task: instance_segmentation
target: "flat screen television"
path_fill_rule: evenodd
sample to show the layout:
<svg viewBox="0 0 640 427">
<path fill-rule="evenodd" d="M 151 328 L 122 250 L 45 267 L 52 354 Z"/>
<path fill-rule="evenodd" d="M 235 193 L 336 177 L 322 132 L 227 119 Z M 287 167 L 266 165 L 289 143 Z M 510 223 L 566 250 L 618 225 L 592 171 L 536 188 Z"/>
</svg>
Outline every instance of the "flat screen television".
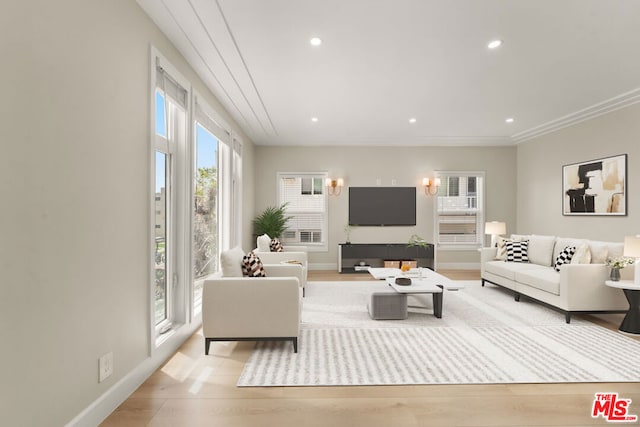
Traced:
<svg viewBox="0 0 640 427">
<path fill-rule="evenodd" d="M 368 226 L 411 226 L 416 225 L 416 187 L 349 187 L 349 225 Z"/>
</svg>

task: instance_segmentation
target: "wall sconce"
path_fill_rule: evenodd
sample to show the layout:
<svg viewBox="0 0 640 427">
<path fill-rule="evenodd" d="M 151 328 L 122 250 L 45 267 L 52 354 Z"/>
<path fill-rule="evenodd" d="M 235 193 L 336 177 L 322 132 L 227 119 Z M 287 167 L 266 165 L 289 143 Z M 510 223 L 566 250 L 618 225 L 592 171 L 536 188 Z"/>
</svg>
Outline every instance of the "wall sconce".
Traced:
<svg viewBox="0 0 640 427">
<path fill-rule="evenodd" d="M 341 178 L 334 179 L 332 178 L 327 178 L 326 181 L 326 185 L 328 189 L 328 194 L 338 196 L 341 192 L 341 190 L 344 185 L 344 180 Z"/>
<path fill-rule="evenodd" d="M 436 195 L 441 184 L 441 182 L 440 178 L 433 178 L 435 179 L 431 180 L 428 178 L 423 178 L 422 183 L 426 195 Z"/>
<path fill-rule="evenodd" d="M 497 246 L 497 236 L 506 234 L 506 223 L 497 221 L 485 222 L 485 234 L 491 235 L 491 246 L 492 248 Z"/>
</svg>

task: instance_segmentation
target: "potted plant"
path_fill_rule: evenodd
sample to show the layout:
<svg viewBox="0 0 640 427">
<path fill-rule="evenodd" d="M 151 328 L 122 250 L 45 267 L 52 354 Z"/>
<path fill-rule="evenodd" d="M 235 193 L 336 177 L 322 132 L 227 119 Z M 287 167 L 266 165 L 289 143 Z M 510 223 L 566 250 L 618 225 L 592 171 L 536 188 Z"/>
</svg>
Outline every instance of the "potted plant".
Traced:
<svg viewBox="0 0 640 427">
<path fill-rule="evenodd" d="M 426 242 L 424 239 L 416 234 L 413 234 L 410 238 L 407 245 L 409 247 L 417 247 L 428 248 L 431 244 Z"/>
<path fill-rule="evenodd" d="M 287 228 L 288 221 L 294 217 L 286 215 L 286 210 L 287 202 L 278 207 L 269 206 L 259 215 L 253 220 L 254 234 L 258 236 L 265 234 L 272 238 L 280 238 L 283 233 Z"/>
<path fill-rule="evenodd" d="M 632 265 L 634 262 L 634 258 L 622 257 L 616 258 L 609 258 L 605 261 L 607 266 L 611 267 L 610 278 L 613 281 L 620 281 L 620 269 L 624 268 L 628 265 Z"/>
</svg>

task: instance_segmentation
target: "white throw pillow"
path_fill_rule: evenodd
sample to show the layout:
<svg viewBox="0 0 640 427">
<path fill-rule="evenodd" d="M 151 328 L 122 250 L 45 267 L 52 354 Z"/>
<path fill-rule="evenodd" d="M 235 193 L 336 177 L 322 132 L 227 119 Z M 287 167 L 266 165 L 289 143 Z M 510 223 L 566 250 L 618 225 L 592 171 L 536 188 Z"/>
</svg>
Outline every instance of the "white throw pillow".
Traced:
<svg viewBox="0 0 640 427">
<path fill-rule="evenodd" d="M 554 236 L 533 235 L 529 236 L 528 253 L 529 262 L 535 264 L 543 266 L 551 266 L 553 261 L 553 254 L 556 237 Z"/>
<path fill-rule="evenodd" d="M 510 240 L 509 239 L 502 237 L 498 236 L 497 241 L 497 249 L 495 259 L 498 260 L 505 260 L 507 256 L 506 242 Z"/>
<path fill-rule="evenodd" d="M 270 248 L 271 240 L 272 240 L 267 234 L 263 234 L 263 235 L 257 237 L 257 248 L 258 252 L 270 252 Z"/>
<path fill-rule="evenodd" d="M 606 260 L 608 256 L 608 243 L 595 241 L 590 241 L 589 243 L 591 254 L 591 263 L 596 264 L 602 264 L 606 263 Z"/>
<path fill-rule="evenodd" d="M 578 246 L 576 251 L 571 260 L 571 264 L 591 264 L 591 253 L 590 248 L 588 243 L 584 243 Z"/>
<path fill-rule="evenodd" d="M 222 252 L 220 257 L 221 263 L 221 268 L 223 277 L 242 277 L 243 275 L 242 268 L 243 258 L 245 254 L 243 250 L 239 247 L 235 247 L 235 248 Z"/>
</svg>

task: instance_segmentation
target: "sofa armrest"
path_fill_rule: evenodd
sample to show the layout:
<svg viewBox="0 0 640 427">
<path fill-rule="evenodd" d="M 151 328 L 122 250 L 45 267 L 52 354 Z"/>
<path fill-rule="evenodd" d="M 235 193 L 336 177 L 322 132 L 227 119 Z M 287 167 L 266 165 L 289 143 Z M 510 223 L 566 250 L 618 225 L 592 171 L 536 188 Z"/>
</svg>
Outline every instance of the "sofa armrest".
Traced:
<svg viewBox="0 0 640 427">
<path fill-rule="evenodd" d="M 302 265 L 298 264 L 290 264 L 287 263 L 283 264 L 263 264 L 267 277 L 294 277 L 298 278 L 300 286 L 304 288 L 306 284 L 306 279 L 304 275 L 304 269 Z"/>
<path fill-rule="evenodd" d="M 621 294 L 618 290 L 605 285 L 605 281 L 609 279 L 609 268 L 604 264 L 565 264 L 560 267 L 560 295 L 565 301 L 569 309 L 579 310 L 585 307 L 594 307 L 593 310 L 603 307 L 615 306 L 616 301 L 621 300 Z"/>
<path fill-rule="evenodd" d="M 497 248 L 493 247 L 484 247 L 479 249 L 481 254 L 481 258 L 480 262 L 481 266 L 481 278 L 484 274 L 484 269 L 485 265 L 487 262 L 495 260 L 495 257 L 497 253 Z"/>
<path fill-rule="evenodd" d="M 282 262 L 291 261 L 296 261 L 301 263 L 305 268 L 307 265 L 307 252 L 260 252 L 256 250 L 255 253 L 260 259 L 264 264 L 278 264 Z"/>
<path fill-rule="evenodd" d="M 233 277 L 205 280 L 203 291 L 202 313 L 203 333 L 206 338 L 277 337 L 286 337 L 299 336 L 300 310 L 302 302 L 301 291 L 298 278 L 294 277 L 238 278 Z"/>
</svg>

